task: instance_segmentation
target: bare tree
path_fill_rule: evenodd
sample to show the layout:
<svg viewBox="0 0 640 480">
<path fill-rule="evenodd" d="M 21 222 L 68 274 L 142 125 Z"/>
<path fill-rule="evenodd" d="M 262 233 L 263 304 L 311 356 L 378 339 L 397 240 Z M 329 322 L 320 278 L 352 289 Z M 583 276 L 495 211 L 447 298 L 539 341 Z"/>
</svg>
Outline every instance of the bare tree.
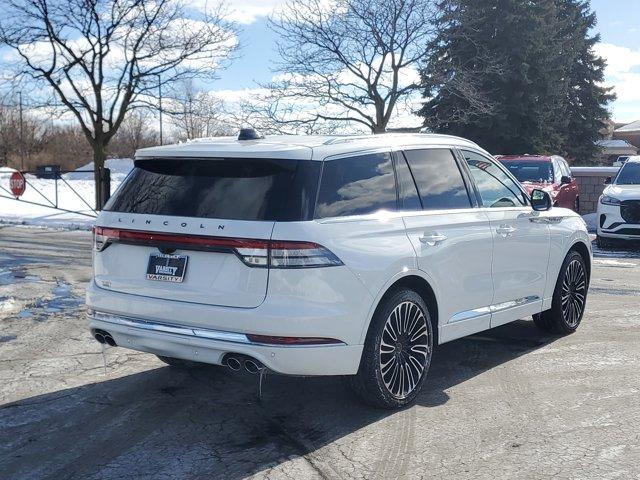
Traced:
<svg viewBox="0 0 640 480">
<path fill-rule="evenodd" d="M 55 122 L 41 111 L 25 111 L 21 122 L 17 107 L 12 105 L 0 105 L 0 166 L 6 165 L 20 169 L 33 170 L 37 165 L 48 164 L 53 164 L 61 166 L 63 170 L 72 170 L 89 162 L 92 153 L 79 126 Z"/>
<path fill-rule="evenodd" d="M 220 8 L 197 20 L 189 17 L 181 0 L 0 0 L 0 8 L 3 13 L 0 23 L 0 43 L 7 44 L 16 55 L 22 76 L 47 87 L 57 104 L 75 116 L 92 148 L 96 174 L 96 205 L 101 209 L 104 198 L 99 177 L 106 158 L 107 147 L 124 120 L 127 111 L 145 104 L 155 103 L 153 96 L 161 84 L 167 90 L 176 82 L 188 78 L 210 76 L 236 46 L 233 28 L 225 22 Z"/>
<path fill-rule="evenodd" d="M 268 113 L 281 124 L 295 127 L 326 122 L 344 126 L 344 122 L 355 123 L 375 133 L 384 132 L 400 102 L 418 90 L 419 77 L 416 72 L 426 54 L 425 45 L 434 32 L 431 21 L 435 0 L 289 0 L 282 11 L 271 17 L 271 26 L 279 36 L 277 46 L 282 60 L 278 65 L 279 78 L 267 86 L 271 91 Z"/>
<path fill-rule="evenodd" d="M 128 112 L 119 129 L 111 141 L 108 152 L 110 156 L 121 157 L 133 157 L 136 150 L 158 144 L 159 138 L 157 131 L 152 127 L 151 123 L 153 119 L 149 110 L 145 109 L 136 109 Z"/>
<path fill-rule="evenodd" d="M 51 124 L 46 122 L 27 111 L 21 114 L 18 106 L 14 103 L 3 103 L 0 99 L 0 165 L 9 165 L 18 168 L 28 168 L 33 155 L 39 153 L 48 134 L 51 129 Z"/>
<path fill-rule="evenodd" d="M 230 135 L 236 131 L 224 118 L 224 106 L 222 101 L 210 93 L 198 91 L 192 81 L 186 81 L 181 83 L 180 90 L 176 89 L 175 98 L 168 108 L 179 139 L 184 140 L 207 137 Z"/>
</svg>

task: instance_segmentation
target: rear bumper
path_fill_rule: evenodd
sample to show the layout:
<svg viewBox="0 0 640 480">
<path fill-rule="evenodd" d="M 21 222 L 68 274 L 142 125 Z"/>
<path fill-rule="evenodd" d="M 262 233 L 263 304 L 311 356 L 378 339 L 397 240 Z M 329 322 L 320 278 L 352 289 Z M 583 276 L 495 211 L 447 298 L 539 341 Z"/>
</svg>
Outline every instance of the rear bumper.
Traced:
<svg viewBox="0 0 640 480">
<path fill-rule="evenodd" d="M 231 353 L 248 355 L 258 360 L 275 373 L 311 376 L 322 375 L 348 375 L 357 373 L 363 346 L 340 344 L 333 345 L 277 346 L 253 343 L 247 340 L 245 335 L 237 333 L 198 329 L 157 323 L 132 318 L 94 312 L 89 314 L 90 328 L 107 331 L 119 346 L 158 355 L 220 365 L 225 355 Z"/>
<path fill-rule="evenodd" d="M 90 315 L 90 328 L 108 331 L 119 346 L 160 355 L 220 365 L 225 354 L 234 353 L 252 356 L 274 372 L 295 375 L 349 375 L 357 372 L 363 347 L 361 336 L 368 317 L 369 302 L 353 300 L 351 296 L 328 295 L 322 291 L 312 300 L 290 296 L 271 295 L 263 304 L 255 308 L 222 307 L 148 297 L 104 290 L 92 282 L 87 288 L 87 306 L 99 315 Z M 318 337 L 340 340 L 342 344 L 310 345 L 268 345 L 250 342 L 244 334 L 293 337 Z M 149 324 L 173 327 L 160 329 L 148 328 Z M 358 291 L 356 296 L 363 300 L 367 297 Z"/>
</svg>

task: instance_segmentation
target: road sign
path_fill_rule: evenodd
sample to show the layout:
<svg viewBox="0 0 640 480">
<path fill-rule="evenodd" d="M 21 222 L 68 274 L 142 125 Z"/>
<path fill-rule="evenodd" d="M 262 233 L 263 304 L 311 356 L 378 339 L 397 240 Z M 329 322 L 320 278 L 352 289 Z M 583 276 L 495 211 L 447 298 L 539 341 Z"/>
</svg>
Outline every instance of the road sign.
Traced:
<svg viewBox="0 0 640 480">
<path fill-rule="evenodd" d="M 26 186 L 26 180 L 24 176 L 21 172 L 15 171 L 17 172 L 13 172 L 10 178 L 10 189 L 14 196 L 18 198 L 25 192 Z"/>
</svg>

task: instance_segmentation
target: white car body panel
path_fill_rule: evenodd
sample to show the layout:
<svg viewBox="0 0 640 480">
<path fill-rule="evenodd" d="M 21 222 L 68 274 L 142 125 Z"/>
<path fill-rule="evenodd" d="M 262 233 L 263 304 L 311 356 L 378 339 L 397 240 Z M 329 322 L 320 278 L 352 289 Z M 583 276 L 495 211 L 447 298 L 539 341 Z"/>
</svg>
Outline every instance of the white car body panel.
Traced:
<svg viewBox="0 0 640 480">
<path fill-rule="evenodd" d="M 86 291 L 91 328 L 109 332 L 118 345 L 160 355 L 219 364 L 228 352 L 252 356 L 277 373 L 301 375 L 349 375 L 357 372 L 369 325 L 379 302 L 395 283 L 406 277 L 422 280 L 433 292 L 438 311 L 437 326 L 439 344 L 549 309 L 560 267 L 569 249 L 578 244 L 590 253 L 590 242 L 584 222 L 576 213 L 560 208 L 538 213 L 529 206 L 518 208 L 478 208 L 403 212 L 380 211 L 374 214 L 289 222 L 224 220 L 101 211 L 95 225 L 111 228 L 174 234 L 316 243 L 331 251 L 344 265 L 319 268 L 251 268 L 231 253 L 177 250 L 189 258 L 187 274 L 181 285 L 146 280 L 144 274 L 149 254 L 158 250 L 153 246 L 114 244 L 94 255 L 94 278 Z M 139 150 L 135 158 L 267 158 L 320 161 L 370 152 L 387 152 L 420 147 L 469 148 L 488 154 L 467 140 L 439 135 L 379 135 L 358 137 L 281 137 L 239 142 L 230 138 Z M 336 339 L 336 344 L 293 346 L 265 344 L 248 340 L 247 335 Z M 496 230 L 507 224 L 515 229 L 504 236 Z"/>
<path fill-rule="evenodd" d="M 492 271 L 494 293 L 492 302 L 493 308 L 491 327 L 495 327 L 512 321 L 514 316 L 521 317 L 531 315 L 540 311 L 546 283 L 549 254 L 549 224 L 536 222 L 538 215 L 530 206 L 519 208 L 490 208 L 484 209 L 489 218 L 494 242 L 494 253 Z"/>
<path fill-rule="evenodd" d="M 636 241 L 640 241 L 640 223 L 628 223 L 623 217 L 621 213 L 621 205 L 616 205 L 604 204 L 598 201 L 597 214 L 597 235 L 604 238 L 623 240 Z M 606 187 L 603 192 L 603 196 L 609 196 L 617 199 L 621 201 L 635 201 L 640 202 L 640 185 L 625 185 L 611 184 Z M 627 163 L 640 162 L 640 157 L 630 157 Z M 601 226 L 601 219 L 604 214 L 604 221 Z M 627 233 L 631 230 L 631 234 Z"/>
<path fill-rule="evenodd" d="M 421 212 L 404 216 L 407 232 L 417 255 L 418 268 L 426 272 L 433 281 L 432 287 L 438 300 L 440 324 L 439 338 L 441 342 L 490 328 L 490 312 L 474 311 L 479 308 L 488 306 L 492 303 L 493 291 L 491 269 L 493 250 L 493 243 L 487 215 L 478 209 L 462 210 L 434 211 Z"/>
<path fill-rule="evenodd" d="M 104 289 L 154 298 L 162 298 L 195 303 L 252 308 L 261 304 L 265 299 L 269 270 L 246 267 L 236 256 L 224 253 L 178 250 L 174 254 L 188 256 L 188 273 L 181 285 L 147 280 L 141 272 L 145 272 L 150 253 L 157 252 L 156 247 L 115 244 L 94 257 L 94 276 L 96 284 Z M 111 212 L 101 212 L 99 222 L 100 226 L 153 232 L 178 233 L 189 235 L 207 235 L 226 237 L 269 239 L 275 222 L 254 222 L 231 220 L 201 219 Z"/>
</svg>

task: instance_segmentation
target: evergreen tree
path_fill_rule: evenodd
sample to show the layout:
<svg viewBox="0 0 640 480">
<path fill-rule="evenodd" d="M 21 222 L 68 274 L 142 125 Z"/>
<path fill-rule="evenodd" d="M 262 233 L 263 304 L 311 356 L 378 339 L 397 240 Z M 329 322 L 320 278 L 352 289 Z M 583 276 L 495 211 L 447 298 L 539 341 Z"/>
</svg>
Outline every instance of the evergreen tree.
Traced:
<svg viewBox="0 0 640 480">
<path fill-rule="evenodd" d="M 595 151 L 594 141 L 607 114 L 605 105 L 613 97 L 598 83 L 602 80 L 604 62 L 592 52 L 598 37 L 588 37 L 589 28 L 595 23 L 595 17 L 590 11 L 589 2 L 584 0 L 441 0 L 438 6 L 439 13 L 435 21 L 439 34 L 427 46 L 429 53 L 422 72 L 422 79 L 426 101 L 420 113 L 425 119 L 425 124 L 435 131 L 460 135 L 472 139 L 494 153 L 562 153 L 570 158 L 592 156 Z"/>
<path fill-rule="evenodd" d="M 615 98 L 610 89 L 603 86 L 606 62 L 595 54 L 594 47 L 600 40 L 599 34 L 590 37 L 590 30 L 596 26 L 597 21 L 595 13 L 590 11 L 590 0 L 556 0 L 560 25 L 559 36 L 566 39 L 566 47 L 563 52 L 567 67 L 566 114 L 567 124 L 563 151 L 568 157 L 582 163 L 586 163 L 594 159 L 599 150 L 595 143 L 601 136 L 599 132 L 603 126 L 602 120 L 610 118 L 606 105 Z"/>
</svg>

